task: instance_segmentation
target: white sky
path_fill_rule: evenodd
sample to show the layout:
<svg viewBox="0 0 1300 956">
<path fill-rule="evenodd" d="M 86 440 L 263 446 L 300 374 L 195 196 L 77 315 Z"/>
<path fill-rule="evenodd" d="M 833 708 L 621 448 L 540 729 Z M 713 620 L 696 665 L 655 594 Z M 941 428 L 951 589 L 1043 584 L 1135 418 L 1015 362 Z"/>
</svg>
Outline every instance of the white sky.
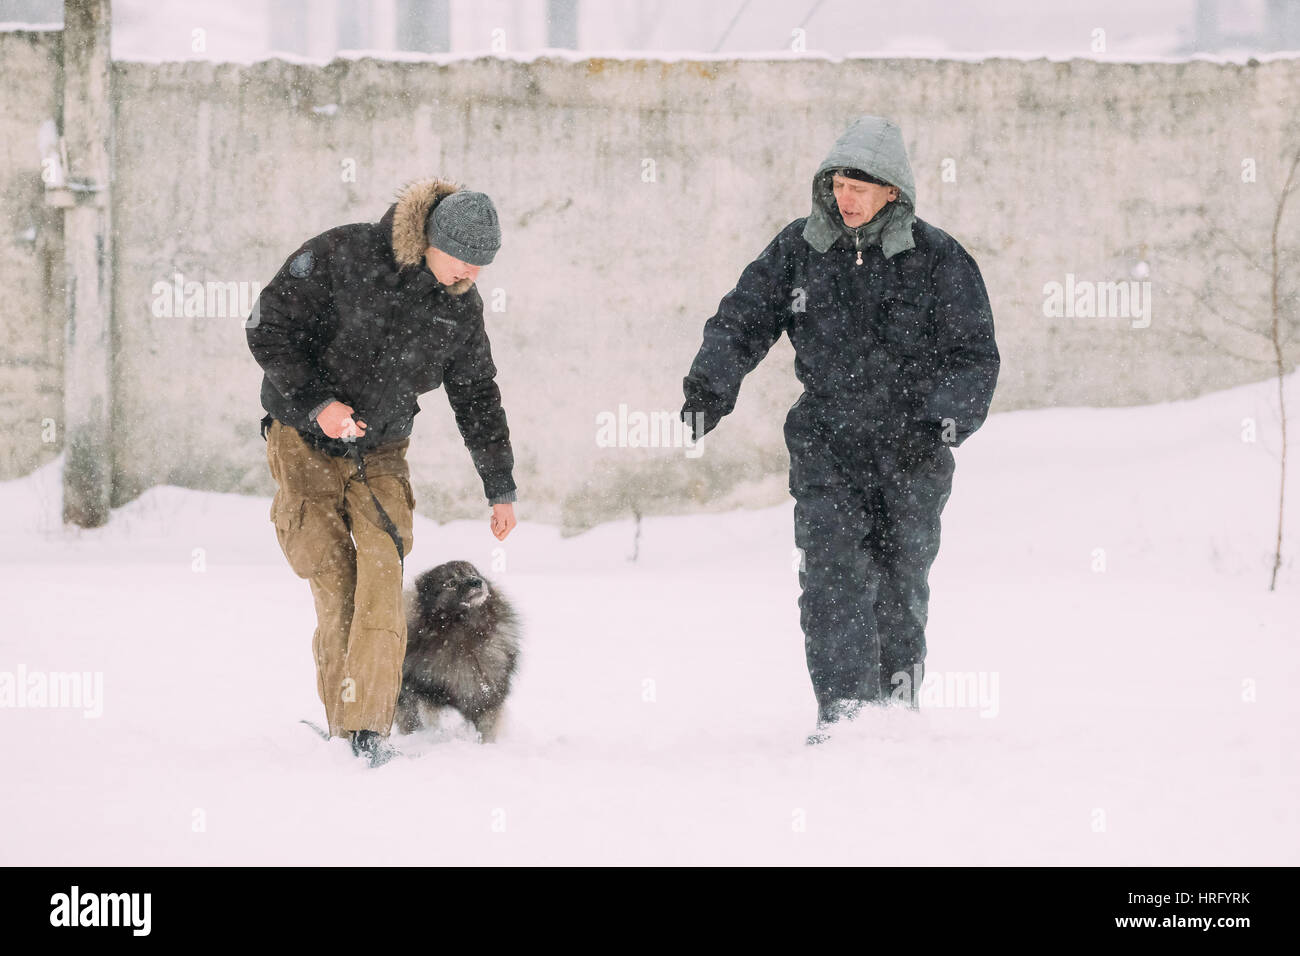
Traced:
<svg viewBox="0 0 1300 956">
<path fill-rule="evenodd" d="M 690 55 L 716 52 L 748 54 L 790 51 L 793 30 L 803 25 L 807 50 L 841 56 L 857 53 L 1019 54 L 1059 56 L 1092 56 L 1093 30 L 1105 30 L 1106 54 L 1125 57 L 1189 55 L 1195 48 L 1197 0 L 971 0 L 909 0 L 907 4 L 834 0 L 578 0 L 580 51 L 648 51 Z M 123 59 L 261 59 L 282 51 L 327 60 L 342 47 L 357 48 L 337 30 L 341 11 L 350 11 L 362 23 L 363 49 L 393 50 L 399 0 L 123 0 L 114 0 L 114 56 Z M 490 52 L 494 30 L 502 31 L 507 52 L 526 55 L 546 47 L 546 0 L 450 0 L 451 53 Z M 1234 55 L 1266 52 L 1274 47 L 1261 36 L 1267 22 L 1267 0 L 1217 0 L 1219 30 L 1229 38 L 1210 49 Z M 0 21 L 61 19 L 59 0 L 0 0 Z M 298 35 L 297 49 L 277 49 L 272 40 L 272 9 L 279 10 L 280 34 Z M 1300 0 L 1284 0 L 1291 5 L 1293 23 L 1300 21 Z M 203 50 L 194 50 L 194 30 L 203 30 Z M 1300 47 L 1294 24 L 1287 46 Z"/>
</svg>

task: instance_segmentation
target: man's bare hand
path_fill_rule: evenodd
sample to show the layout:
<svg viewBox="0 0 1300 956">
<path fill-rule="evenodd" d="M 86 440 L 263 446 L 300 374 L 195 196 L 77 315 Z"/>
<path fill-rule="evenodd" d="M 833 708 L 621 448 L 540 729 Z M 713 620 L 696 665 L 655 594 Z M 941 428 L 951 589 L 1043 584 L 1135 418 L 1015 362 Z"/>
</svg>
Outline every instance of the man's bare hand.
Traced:
<svg viewBox="0 0 1300 956">
<path fill-rule="evenodd" d="M 491 531 L 498 540 L 504 540 L 517 523 L 511 503 L 492 505 Z"/>
<path fill-rule="evenodd" d="M 330 438 L 361 437 L 365 434 L 366 424 L 362 421 L 353 419 L 354 409 L 346 404 L 336 401 L 329 405 L 317 416 L 317 421 L 323 432 Z"/>
</svg>

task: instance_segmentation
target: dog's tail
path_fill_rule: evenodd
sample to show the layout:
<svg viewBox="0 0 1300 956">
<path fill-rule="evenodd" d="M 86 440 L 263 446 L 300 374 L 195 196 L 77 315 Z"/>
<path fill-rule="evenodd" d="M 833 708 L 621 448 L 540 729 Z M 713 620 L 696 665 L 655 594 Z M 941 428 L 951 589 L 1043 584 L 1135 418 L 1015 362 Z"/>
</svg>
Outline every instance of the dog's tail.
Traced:
<svg viewBox="0 0 1300 956">
<path fill-rule="evenodd" d="M 303 719 L 299 721 L 313 730 L 318 736 L 327 741 L 330 739 L 329 733 L 318 725 L 311 721 Z"/>
</svg>

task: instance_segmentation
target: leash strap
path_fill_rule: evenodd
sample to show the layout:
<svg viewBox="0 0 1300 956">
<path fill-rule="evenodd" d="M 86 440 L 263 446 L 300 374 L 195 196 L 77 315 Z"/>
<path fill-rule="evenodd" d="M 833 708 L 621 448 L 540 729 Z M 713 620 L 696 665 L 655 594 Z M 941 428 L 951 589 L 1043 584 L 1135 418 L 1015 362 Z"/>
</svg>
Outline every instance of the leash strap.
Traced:
<svg viewBox="0 0 1300 956">
<path fill-rule="evenodd" d="M 371 496 L 384 529 L 393 541 L 399 556 L 399 563 L 404 573 L 404 550 L 398 530 L 370 486 L 365 472 L 364 457 L 355 443 L 351 443 L 350 453 L 355 453 L 359 475 Z"/>
<path fill-rule="evenodd" d="M 399 532 L 391 518 L 383 507 L 369 484 L 365 471 L 363 455 L 355 442 L 350 442 L 347 454 L 354 456 L 357 462 L 359 476 L 369 492 L 385 531 L 393 541 L 399 556 L 399 563 L 404 574 L 404 551 Z M 261 436 L 267 441 L 267 433 L 273 419 L 273 415 L 267 414 L 261 421 Z"/>
</svg>

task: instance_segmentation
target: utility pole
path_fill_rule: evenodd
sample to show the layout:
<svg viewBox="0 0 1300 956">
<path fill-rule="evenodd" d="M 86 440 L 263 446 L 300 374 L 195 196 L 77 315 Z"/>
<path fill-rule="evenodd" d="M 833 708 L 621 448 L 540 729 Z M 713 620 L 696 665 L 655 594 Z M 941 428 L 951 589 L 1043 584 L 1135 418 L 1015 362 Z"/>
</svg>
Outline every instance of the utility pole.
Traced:
<svg viewBox="0 0 1300 956">
<path fill-rule="evenodd" d="M 99 527 L 109 521 L 112 480 L 111 440 L 112 276 L 113 259 L 110 206 L 112 136 L 110 26 L 110 0 L 65 0 L 63 42 L 63 150 L 67 167 L 52 175 L 46 170 L 47 202 L 63 208 L 67 311 L 65 327 L 63 521 L 85 527 Z"/>
</svg>

